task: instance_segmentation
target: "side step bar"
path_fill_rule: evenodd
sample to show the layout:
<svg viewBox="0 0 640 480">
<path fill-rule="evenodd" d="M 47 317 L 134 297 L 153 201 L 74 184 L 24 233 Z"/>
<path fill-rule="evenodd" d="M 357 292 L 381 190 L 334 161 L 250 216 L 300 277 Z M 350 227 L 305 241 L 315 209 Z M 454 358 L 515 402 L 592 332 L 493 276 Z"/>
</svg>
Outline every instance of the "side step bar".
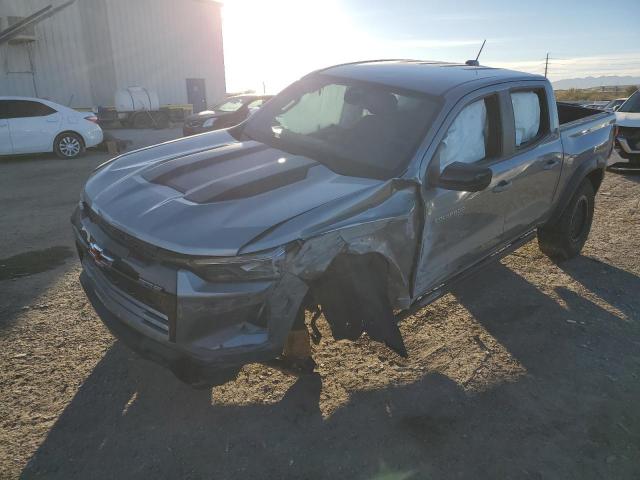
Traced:
<svg viewBox="0 0 640 480">
<path fill-rule="evenodd" d="M 530 241 L 536 236 L 536 228 L 526 233 L 507 245 L 499 249 L 470 267 L 452 277 L 444 283 L 429 291 L 417 298 L 410 308 L 401 311 L 396 314 L 396 319 L 399 322 L 415 313 L 451 291 L 457 284 L 478 272 L 488 265 L 503 258 Z"/>
</svg>

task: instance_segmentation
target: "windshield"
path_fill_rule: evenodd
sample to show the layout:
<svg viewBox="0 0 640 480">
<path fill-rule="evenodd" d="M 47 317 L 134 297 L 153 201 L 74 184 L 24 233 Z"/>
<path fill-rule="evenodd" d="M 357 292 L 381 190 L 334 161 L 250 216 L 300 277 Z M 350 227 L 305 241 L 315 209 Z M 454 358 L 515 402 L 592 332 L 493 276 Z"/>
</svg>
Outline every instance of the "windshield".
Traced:
<svg viewBox="0 0 640 480">
<path fill-rule="evenodd" d="M 640 91 L 636 91 L 618 110 L 618 112 L 635 113 L 640 113 Z"/>
<path fill-rule="evenodd" d="M 234 112 L 240 109 L 244 104 L 243 99 L 239 98 L 233 98 L 220 103 L 216 105 L 212 108 L 213 111 Z"/>
<path fill-rule="evenodd" d="M 427 95 L 361 82 L 357 82 L 320 75 L 304 79 L 291 86 L 264 106 L 248 123 L 244 133 L 249 137 L 289 152 L 306 155 L 324 164 L 329 168 L 341 174 L 385 179 L 393 177 L 405 169 L 438 110 L 438 103 Z"/>
</svg>

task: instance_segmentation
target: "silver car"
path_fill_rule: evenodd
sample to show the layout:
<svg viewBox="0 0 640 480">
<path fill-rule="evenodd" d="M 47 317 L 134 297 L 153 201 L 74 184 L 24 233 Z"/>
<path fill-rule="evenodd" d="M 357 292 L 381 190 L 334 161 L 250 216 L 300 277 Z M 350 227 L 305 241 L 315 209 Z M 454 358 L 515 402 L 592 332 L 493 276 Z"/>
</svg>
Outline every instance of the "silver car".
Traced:
<svg viewBox="0 0 640 480">
<path fill-rule="evenodd" d="M 81 282 L 96 310 L 113 333 L 137 351 L 171 368 L 182 380 L 197 386 L 231 379 L 243 364 L 280 359 L 292 332 L 306 332 L 305 311 L 323 313 L 335 338 L 355 339 L 365 332 L 401 355 L 407 354 L 397 323 L 400 318 L 441 296 L 461 277 L 506 254 L 538 233 L 541 249 L 559 260 L 578 254 L 590 230 L 595 192 L 600 184 L 612 145 L 612 114 L 574 106 L 556 105 L 550 83 L 543 77 L 493 68 L 414 61 L 375 61 L 341 65 L 314 72 L 284 90 L 248 120 L 233 128 L 169 142 L 122 155 L 99 167 L 88 180 L 72 219 L 83 268 Z"/>
</svg>

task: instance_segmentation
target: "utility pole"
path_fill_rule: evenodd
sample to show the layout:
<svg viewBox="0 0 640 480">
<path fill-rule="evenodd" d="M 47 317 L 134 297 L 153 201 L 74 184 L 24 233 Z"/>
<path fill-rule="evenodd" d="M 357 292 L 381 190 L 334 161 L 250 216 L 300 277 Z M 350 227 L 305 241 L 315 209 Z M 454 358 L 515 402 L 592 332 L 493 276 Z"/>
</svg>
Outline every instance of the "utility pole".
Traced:
<svg viewBox="0 0 640 480">
<path fill-rule="evenodd" d="M 544 75 L 546 79 L 547 76 L 548 68 L 549 54 L 547 51 L 545 65 L 545 70 Z"/>
</svg>

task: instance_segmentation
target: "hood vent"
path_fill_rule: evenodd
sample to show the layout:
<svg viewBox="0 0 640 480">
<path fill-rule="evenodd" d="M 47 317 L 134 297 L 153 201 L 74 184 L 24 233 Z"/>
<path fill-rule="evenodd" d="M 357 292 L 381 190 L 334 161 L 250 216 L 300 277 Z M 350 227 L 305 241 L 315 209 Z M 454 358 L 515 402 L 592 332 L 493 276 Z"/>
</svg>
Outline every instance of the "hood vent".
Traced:
<svg viewBox="0 0 640 480">
<path fill-rule="evenodd" d="M 256 142 L 247 142 L 215 151 L 203 152 L 178 158 L 151 168 L 142 174 L 147 181 L 169 187 L 183 194 L 185 200 L 200 204 L 233 200 L 252 197 L 304 180 L 307 176 L 308 170 L 318 163 L 305 156 L 292 155 Z"/>
<path fill-rule="evenodd" d="M 229 188 L 219 193 L 212 196 L 208 195 L 208 191 L 203 189 L 185 197 L 187 199 L 199 203 L 205 203 L 234 200 L 251 197 L 277 189 L 303 180 L 307 177 L 307 173 L 311 165 L 304 165 L 279 172 L 275 172 L 269 175 L 253 180 L 245 182 L 238 186 Z"/>
</svg>

